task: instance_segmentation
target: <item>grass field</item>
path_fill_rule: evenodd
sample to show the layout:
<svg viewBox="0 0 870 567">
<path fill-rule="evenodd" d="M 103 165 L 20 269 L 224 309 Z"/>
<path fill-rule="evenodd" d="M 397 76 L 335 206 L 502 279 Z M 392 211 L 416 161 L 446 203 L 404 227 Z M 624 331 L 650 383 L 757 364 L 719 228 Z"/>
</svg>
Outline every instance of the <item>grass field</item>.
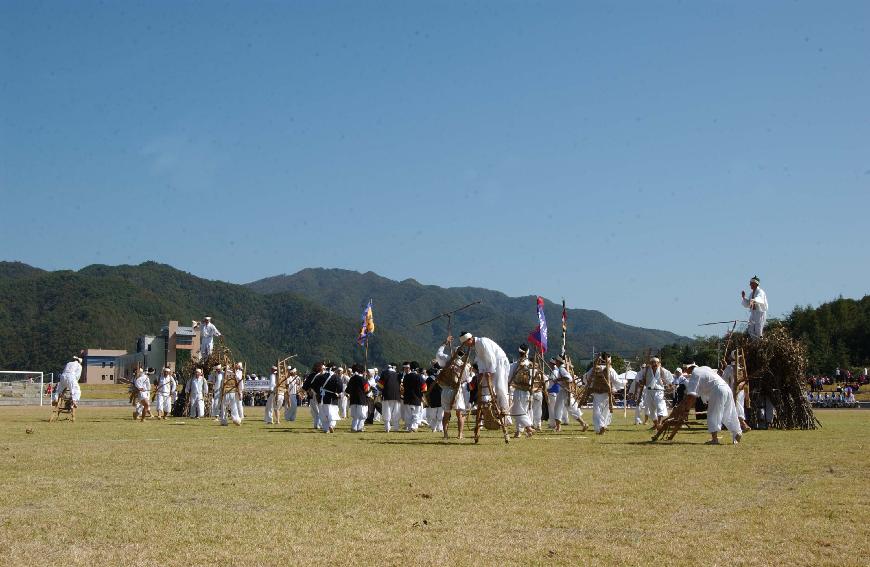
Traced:
<svg viewBox="0 0 870 567">
<path fill-rule="evenodd" d="M 346 420 L 332 436 L 312 431 L 306 408 L 295 425 L 264 426 L 261 408 L 247 408 L 248 420 L 240 427 L 221 427 L 210 420 L 131 421 L 127 409 L 83 408 L 76 423 L 47 424 L 48 409 L 0 407 L 0 519 L 1 565 L 512 565 L 525 564 L 672 565 L 867 565 L 870 504 L 865 484 L 870 468 L 870 412 L 850 409 L 818 412 L 824 429 L 806 432 L 752 431 L 740 446 L 704 446 L 706 431 L 682 432 L 672 442 L 648 443 L 649 433 L 618 419 L 607 436 L 582 435 L 575 426 L 560 434 L 545 433 L 505 445 L 495 432 L 486 432 L 478 447 L 469 440 L 441 442 L 435 433 L 348 433 Z"/>
</svg>

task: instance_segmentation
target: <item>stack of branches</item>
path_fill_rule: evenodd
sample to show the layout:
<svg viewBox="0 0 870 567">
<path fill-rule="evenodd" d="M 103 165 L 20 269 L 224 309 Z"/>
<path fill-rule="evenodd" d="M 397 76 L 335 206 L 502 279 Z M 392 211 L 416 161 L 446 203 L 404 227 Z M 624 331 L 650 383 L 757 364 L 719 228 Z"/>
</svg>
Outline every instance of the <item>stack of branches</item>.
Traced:
<svg viewBox="0 0 870 567">
<path fill-rule="evenodd" d="M 775 416 L 771 426 L 782 429 L 814 429 L 821 424 L 814 415 L 812 408 L 802 388 L 807 368 L 806 348 L 801 342 L 792 338 L 784 327 L 770 329 L 761 339 L 751 340 L 744 334 L 735 334 L 732 344 L 744 349 L 750 382 L 750 408 L 765 408 L 765 400 L 772 402 L 775 412 Z M 751 415 L 757 415 L 757 411 L 750 411 Z"/>
<path fill-rule="evenodd" d="M 217 365 L 222 365 L 224 371 L 232 371 L 234 366 L 234 361 L 231 350 L 227 347 L 220 336 L 218 339 L 211 354 L 204 359 L 198 359 L 194 360 L 192 357 L 186 361 L 181 371 L 180 376 L 184 384 L 194 376 L 195 368 L 202 368 L 204 377 L 208 377 Z"/>
</svg>

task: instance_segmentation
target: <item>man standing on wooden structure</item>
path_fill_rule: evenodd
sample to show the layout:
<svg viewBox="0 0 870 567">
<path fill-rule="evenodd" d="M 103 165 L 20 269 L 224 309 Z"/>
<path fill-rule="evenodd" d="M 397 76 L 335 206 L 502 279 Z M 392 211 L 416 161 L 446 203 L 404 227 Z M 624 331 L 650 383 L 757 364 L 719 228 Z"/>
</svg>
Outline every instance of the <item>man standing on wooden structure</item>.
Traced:
<svg viewBox="0 0 870 567">
<path fill-rule="evenodd" d="M 220 331 L 215 326 L 212 322 L 212 318 L 207 316 L 203 318 L 201 323 L 198 325 L 200 329 L 200 356 L 201 360 L 205 360 L 213 352 L 214 338 L 221 335 Z M 194 327 L 198 326 L 194 323 Z"/>
<path fill-rule="evenodd" d="M 760 280 L 757 275 L 752 277 L 749 284 L 751 289 L 750 295 L 748 298 L 745 291 L 741 291 L 742 303 L 744 307 L 750 309 L 749 322 L 747 330 L 751 338 L 756 339 L 763 337 L 763 331 L 766 320 L 766 314 L 769 307 L 766 294 L 760 286 Z"/>
</svg>

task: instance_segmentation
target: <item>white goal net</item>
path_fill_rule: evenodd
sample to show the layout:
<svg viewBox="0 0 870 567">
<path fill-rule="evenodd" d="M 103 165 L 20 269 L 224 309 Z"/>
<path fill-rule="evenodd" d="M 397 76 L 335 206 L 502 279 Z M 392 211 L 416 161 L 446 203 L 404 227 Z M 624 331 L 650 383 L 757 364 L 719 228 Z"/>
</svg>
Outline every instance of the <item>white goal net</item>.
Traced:
<svg viewBox="0 0 870 567">
<path fill-rule="evenodd" d="M 43 405 L 46 401 L 50 402 L 50 396 L 46 397 L 46 387 L 43 372 L 27 371 L 14 371 L 0 370 L 0 404 L 9 405 Z"/>
</svg>

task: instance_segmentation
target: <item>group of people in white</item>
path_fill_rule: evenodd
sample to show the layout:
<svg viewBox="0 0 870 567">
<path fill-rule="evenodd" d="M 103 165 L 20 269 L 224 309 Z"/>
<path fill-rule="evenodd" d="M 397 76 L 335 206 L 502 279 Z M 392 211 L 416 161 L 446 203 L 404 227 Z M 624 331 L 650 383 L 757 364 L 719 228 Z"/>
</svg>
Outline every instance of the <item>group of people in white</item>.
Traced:
<svg viewBox="0 0 870 567">
<path fill-rule="evenodd" d="M 452 336 L 436 351 L 431 369 L 423 369 L 415 362 L 404 362 L 400 372 L 393 363 L 382 371 L 355 364 L 348 369 L 339 364 L 318 362 L 303 380 L 292 366 L 279 379 L 277 366 L 273 366 L 268 379 L 264 423 L 279 423 L 282 412 L 286 421 L 294 421 L 301 398 L 307 397 L 314 427 L 326 432 L 334 432 L 338 420 L 351 417 L 351 432 L 363 432 L 366 423 L 382 422 L 385 431 L 405 430 L 414 432 L 424 425 L 446 437 L 453 414 L 457 419 L 457 438 L 463 438 L 466 416 L 484 406 L 497 408 L 496 417 L 514 428 L 514 438 L 541 430 L 545 398 L 550 428 L 559 432 L 574 419 L 585 432 L 590 425 L 584 420 L 582 407 L 591 403 L 594 433 L 603 435 L 611 425 L 614 393 L 620 389 L 636 398 L 635 424 L 651 419 L 656 429 L 669 414 L 665 391 L 677 387 L 684 393 L 679 403 L 692 405 L 698 396 L 708 404 L 707 421 L 712 443 L 718 443 L 718 435 L 724 425 L 736 444 L 749 428 L 745 420 L 743 384 L 737 384 L 734 359 L 721 374 L 711 368 L 690 363 L 672 373 L 662 366 L 658 357 L 651 357 L 632 381 L 612 368 L 609 354 L 601 353 L 583 375 L 575 375 L 567 356 L 557 356 L 545 362 L 542 356 L 529 358 L 529 346 L 521 345 L 513 363 L 494 340 L 462 332 L 457 349 L 452 349 Z M 241 425 L 245 417 L 243 400 L 246 382 L 241 361 L 232 368 L 214 367 L 207 378 L 200 367 L 184 386 L 186 402 L 185 414 L 194 419 L 211 416 L 223 425 Z M 172 369 L 166 366 L 152 385 L 154 369 L 141 369 L 130 387 L 135 419 L 167 419 L 177 399 L 179 385 Z M 743 305 L 750 310 L 748 332 L 754 338 L 761 337 L 768 308 L 767 298 L 756 275 L 750 281 L 751 295 L 741 292 Z M 75 405 L 80 399 L 81 358 L 76 356 L 65 366 L 53 395 L 54 404 L 65 391 Z M 215 337 L 222 335 L 207 316 L 200 323 L 200 359 L 205 360 L 213 353 Z"/>
</svg>

